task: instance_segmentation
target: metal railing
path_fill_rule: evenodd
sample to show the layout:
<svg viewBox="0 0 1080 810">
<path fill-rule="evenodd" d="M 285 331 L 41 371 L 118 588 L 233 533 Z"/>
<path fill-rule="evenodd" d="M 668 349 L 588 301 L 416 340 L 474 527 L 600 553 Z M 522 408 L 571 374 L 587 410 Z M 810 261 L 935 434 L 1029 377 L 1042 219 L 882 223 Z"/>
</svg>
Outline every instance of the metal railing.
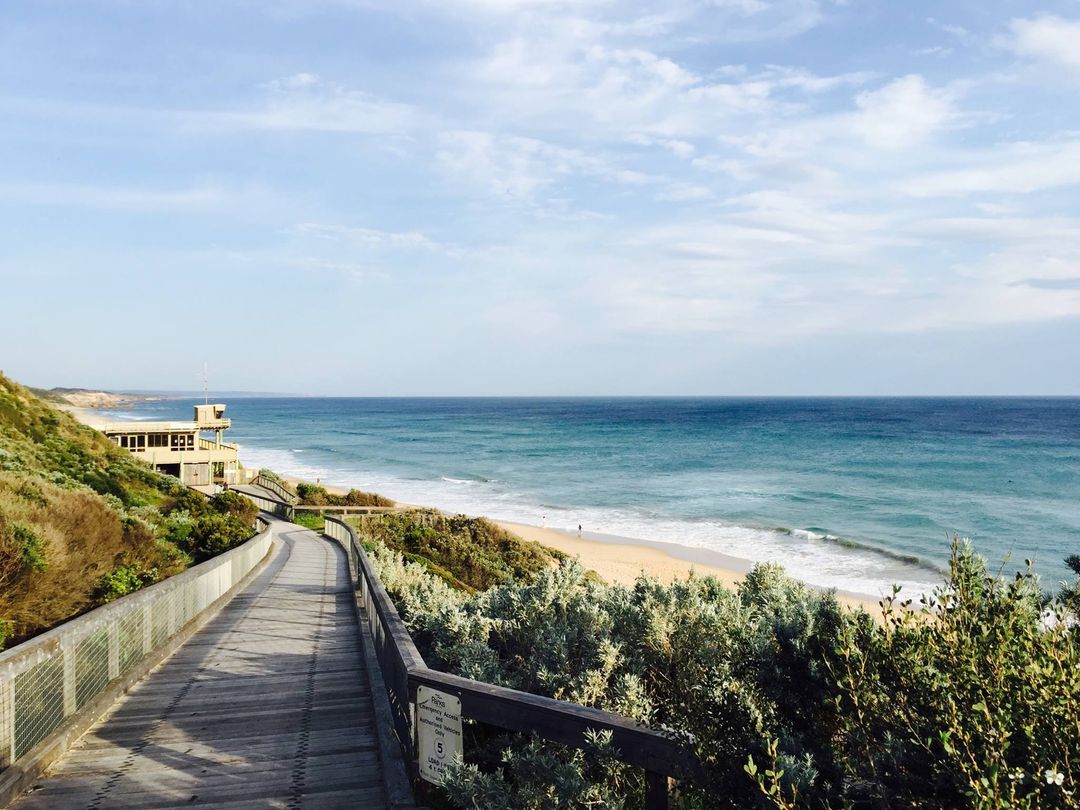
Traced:
<svg viewBox="0 0 1080 810">
<path fill-rule="evenodd" d="M 259 533 L 240 546 L 156 584 L 98 608 L 0 654 L 0 796 L 6 786 L 5 776 L 13 766 L 20 766 L 35 756 L 35 749 L 64 733 L 84 713 L 95 710 L 93 703 L 109 687 L 134 669 L 145 657 L 158 650 L 190 622 L 246 576 L 268 553 L 272 538 L 268 523 L 258 520 Z"/>
<path fill-rule="evenodd" d="M 396 733 L 407 761 L 415 763 L 417 755 L 414 717 L 417 687 L 422 685 L 455 695 L 461 700 L 461 716 L 492 726 L 536 736 L 576 748 L 589 749 L 586 731 L 611 731 L 611 743 L 620 761 L 646 770 L 646 809 L 651 810 L 668 809 L 671 779 L 693 779 L 696 769 L 685 748 L 666 734 L 618 714 L 453 675 L 428 668 L 363 549 L 354 527 L 335 517 L 326 514 L 324 533 L 345 547 L 359 605 L 366 616 L 393 716 Z"/>
<path fill-rule="evenodd" d="M 284 502 L 289 505 L 296 505 L 299 501 L 297 494 L 292 492 L 280 483 L 272 478 L 260 474 L 251 482 L 255 485 L 257 485 L 274 493 Z"/>
</svg>

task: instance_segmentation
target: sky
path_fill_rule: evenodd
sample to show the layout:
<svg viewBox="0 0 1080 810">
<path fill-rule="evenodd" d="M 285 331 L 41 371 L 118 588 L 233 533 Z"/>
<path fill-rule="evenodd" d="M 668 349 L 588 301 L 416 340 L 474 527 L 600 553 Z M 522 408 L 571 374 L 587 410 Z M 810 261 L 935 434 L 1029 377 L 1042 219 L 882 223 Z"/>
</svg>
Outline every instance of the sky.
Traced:
<svg viewBox="0 0 1080 810">
<path fill-rule="evenodd" d="M 344 395 L 919 394 L 1080 394 L 1080 2 L 807 0 L 9 0 L 0 5 L 0 369 L 26 385 L 198 390 L 207 363 L 211 388 Z"/>
</svg>

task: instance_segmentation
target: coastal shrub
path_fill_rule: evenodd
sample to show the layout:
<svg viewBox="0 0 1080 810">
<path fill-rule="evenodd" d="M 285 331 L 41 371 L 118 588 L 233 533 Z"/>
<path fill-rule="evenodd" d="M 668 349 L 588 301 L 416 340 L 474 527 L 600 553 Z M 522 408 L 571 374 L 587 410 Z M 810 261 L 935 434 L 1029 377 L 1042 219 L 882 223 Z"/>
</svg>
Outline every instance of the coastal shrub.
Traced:
<svg viewBox="0 0 1080 810">
<path fill-rule="evenodd" d="M 1062 581 L 1059 593 L 1059 600 L 1069 613 L 1070 621 L 1080 621 L 1080 555 L 1074 554 L 1068 556 L 1064 561 L 1067 567 L 1073 572 L 1076 577 L 1072 583 Z"/>
<path fill-rule="evenodd" d="M 343 498 L 343 505 L 352 506 L 395 507 L 395 502 L 376 493 L 365 492 L 357 489 L 350 489 Z"/>
<path fill-rule="evenodd" d="M 681 802 L 688 807 L 997 807 L 1038 808 L 1077 807 L 1075 763 L 1080 762 L 1080 632 L 1061 601 L 1047 608 L 1036 578 L 1029 573 L 1007 582 L 996 578 L 967 544 L 955 544 L 947 582 L 919 606 L 895 597 L 885 600 L 879 620 L 789 578 L 778 565 L 758 565 L 734 591 L 711 578 L 694 576 L 667 586 L 643 576 L 633 587 L 601 584 L 570 560 L 471 594 L 456 589 L 398 551 L 371 540 L 370 556 L 428 665 L 476 679 L 607 709 L 668 731 L 702 766 L 695 785 L 681 785 Z M 464 762 L 452 769 L 445 794 L 456 807 L 533 807 L 641 806 L 640 774 L 604 763 L 598 752 L 584 752 L 467 723 Z"/>
<path fill-rule="evenodd" d="M 326 489 L 322 487 L 302 482 L 299 482 L 296 486 L 296 490 L 300 504 L 318 506 L 329 505 L 328 500 L 329 496 Z"/>
<path fill-rule="evenodd" d="M 838 692 L 834 698 L 840 723 L 836 743 L 851 786 L 848 795 L 865 801 L 917 807 L 1076 807 L 1080 757 L 1080 640 L 1061 603 L 1046 609 L 1037 578 L 1030 570 L 1007 581 L 992 575 L 970 547 L 955 542 L 947 583 L 923 600 L 919 612 L 895 596 L 885 601 L 883 625 L 868 633 L 850 630 L 842 636 L 833 673 Z"/>
<path fill-rule="evenodd" d="M 11 525 L 11 538 L 17 560 L 25 567 L 37 571 L 42 571 L 46 569 L 45 548 L 42 538 L 29 526 L 16 522 Z"/>
<path fill-rule="evenodd" d="M 259 508 L 253 501 L 238 493 L 230 491 L 226 491 L 213 495 L 209 500 L 209 505 L 211 509 L 219 514 L 234 517 L 240 521 L 249 525 L 253 524 L 259 513 Z"/>
<path fill-rule="evenodd" d="M 489 520 L 461 515 L 448 516 L 432 510 L 416 510 L 398 514 L 360 517 L 352 519 L 365 535 L 424 564 L 429 564 L 433 572 L 445 579 L 444 573 L 467 590 L 485 590 L 497 584 L 530 577 L 563 558 L 561 553 L 534 542 L 523 540 Z"/>
<path fill-rule="evenodd" d="M 258 475 L 262 477 L 275 482 L 283 486 L 287 485 L 284 479 L 271 469 L 267 468 L 260 468 L 258 471 Z"/>
<path fill-rule="evenodd" d="M 135 566 L 127 565 L 122 565 L 101 577 L 95 590 L 95 597 L 101 602 L 106 603 L 134 592 L 147 585 L 158 581 L 158 573 L 156 569 L 142 570 Z"/>
<path fill-rule="evenodd" d="M 324 487 L 301 482 L 296 485 L 296 490 L 300 504 L 315 506 L 366 506 L 389 507 L 395 506 L 395 502 L 380 495 L 351 488 L 345 495 L 330 494 Z"/>
<path fill-rule="evenodd" d="M 2 512 L 0 512 L 0 591 L 4 591 L 12 587 L 17 579 L 26 571 L 43 571 L 46 565 L 44 544 L 39 536 L 31 529 L 23 523 L 5 520 Z"/>
<path fill-rule="evenodd" d="M 201 562 L 236 546 L 250 538 L 253 533 L 252 522 L 234 514 L 224 513 L 214 513 L 202 517 L 195 523 L 183 549 L 187 553 L 197 562 Z"/>
<path fill-rule="evenodd" d="M 475 810 L 527 810 L 545 808 L 566 808 L 570 810 L 590 810 L 595 807 L 616 810 L 633 806 L 630 799 L 640 789 L 640 785 L 629 785 L 635 780 L 631 770 L 619 763 L 611 743 L 611 733 L 590 731 L 586 733 L 588 746 L 584 749 L 567 749 L 546 745 L 535 739 L 524 740 L 520 745 L 502 748 L 498 753 L 500 769 L 492 771 L 481 770 L 477 765 L 458 760 L 450 764 L 446 777 L 446 795 L 455 806 Z M 506 773 L 513 773 L 515 778 L 507 780 Z"/>
<path fill-rule="evenodd" d="M 832 596 L 807 589 L 766 566 L 738 592 L 726 590 L 715 579 L 695 577 L 667 586 L 643 577 L 633 588 L 599 583 L 574 561 L 565 560 L 556 568 L 545 567 L 526 580 L 513 580 L 472 596 L 453 589 L 398 553 L 376 544 L 370 555 L 428 665 L 469 677 L 614 711 L 654 726 L 674 729 L 706 766 L 705 788 L 686 792 L 701 804 L 711 795 L 728 797 L 717 806 L 747 806 L 755 800 L 756 787 L 742 770 L 748 752 L 764 753 L 769 732 L 791 739 L 787 754 L 793 761 L 817 750 L 816 726 L 801 724 L 821 713 L 822 696 L 811 683 L 795 684 L 808 673 L 819 682 L 825 675 L 799 658 L 799 650 L 824 649 L 835 642 L 840 611 Z M 506 766 L 528 742 L 514 734 L 473 732 L 470 749 L 477 753 L 473 769 L 461 769 L 462 791 L 493 785 L 519 802 L 539 788 L 522 774 L 545 772 L 543 768 L 523 771 Z M 608 783 L 609 796 L 639 807 L 643 789 L 639 775 L 620 767 L 617 789 Z M 582 754 L 550 743 L 535 743 L 538 758 L 561 763 L 562 773 L 573 773 Z M 557 806 L 524 802 L 521 807 Z M 599 765 L 590 758 L 589 774 Z M 817 778 L 809 768 L 803 778 Z"/>
</svg>

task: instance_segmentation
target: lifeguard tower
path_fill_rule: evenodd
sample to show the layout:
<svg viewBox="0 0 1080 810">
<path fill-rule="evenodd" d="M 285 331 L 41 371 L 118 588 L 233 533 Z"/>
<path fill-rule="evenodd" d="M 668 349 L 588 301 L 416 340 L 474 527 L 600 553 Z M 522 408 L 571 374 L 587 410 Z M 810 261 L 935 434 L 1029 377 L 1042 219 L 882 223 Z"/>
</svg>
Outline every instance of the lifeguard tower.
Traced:
<svg viewBox="0 0 1080 810">
<path fill-rule="evenodd" d="M 121 422 L 102 425 L 100 429 L 118 445 L 140 456 L 160 472 L 175 476 L 189 486 L 211 488 L 218 484 L 232 484 L 243 483 L 236 445 L 222 442 L 222 434 L 232 423 L 225 416 L 225 404 L 208 404 L 194 405 L 194 420 L 190 422 Z M 213 433 L 213 439 L 201 435 L 204 431 Z"/>
</svg>

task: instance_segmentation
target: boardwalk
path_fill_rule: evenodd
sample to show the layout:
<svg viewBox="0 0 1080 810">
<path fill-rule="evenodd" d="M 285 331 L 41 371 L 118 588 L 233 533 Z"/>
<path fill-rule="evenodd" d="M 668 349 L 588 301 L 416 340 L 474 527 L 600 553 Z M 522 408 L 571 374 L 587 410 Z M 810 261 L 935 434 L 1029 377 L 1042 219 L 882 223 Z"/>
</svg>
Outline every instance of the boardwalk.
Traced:
<svg viewBox="0 0 1080 810">
<path fill-rule="evenodd" d="M 211 621 L 166 662 L 131 691 L 102 722 L 98 723 L 13 807 L 23 810 L 34 808 L 162 808 L 173 807 L 386 808 L 369 680 L 363 661 L 344 554 L 336 544 L 299 527 L 278 525 L 277 533 L 284 545 L 266 568 Z"/>
</svg>

